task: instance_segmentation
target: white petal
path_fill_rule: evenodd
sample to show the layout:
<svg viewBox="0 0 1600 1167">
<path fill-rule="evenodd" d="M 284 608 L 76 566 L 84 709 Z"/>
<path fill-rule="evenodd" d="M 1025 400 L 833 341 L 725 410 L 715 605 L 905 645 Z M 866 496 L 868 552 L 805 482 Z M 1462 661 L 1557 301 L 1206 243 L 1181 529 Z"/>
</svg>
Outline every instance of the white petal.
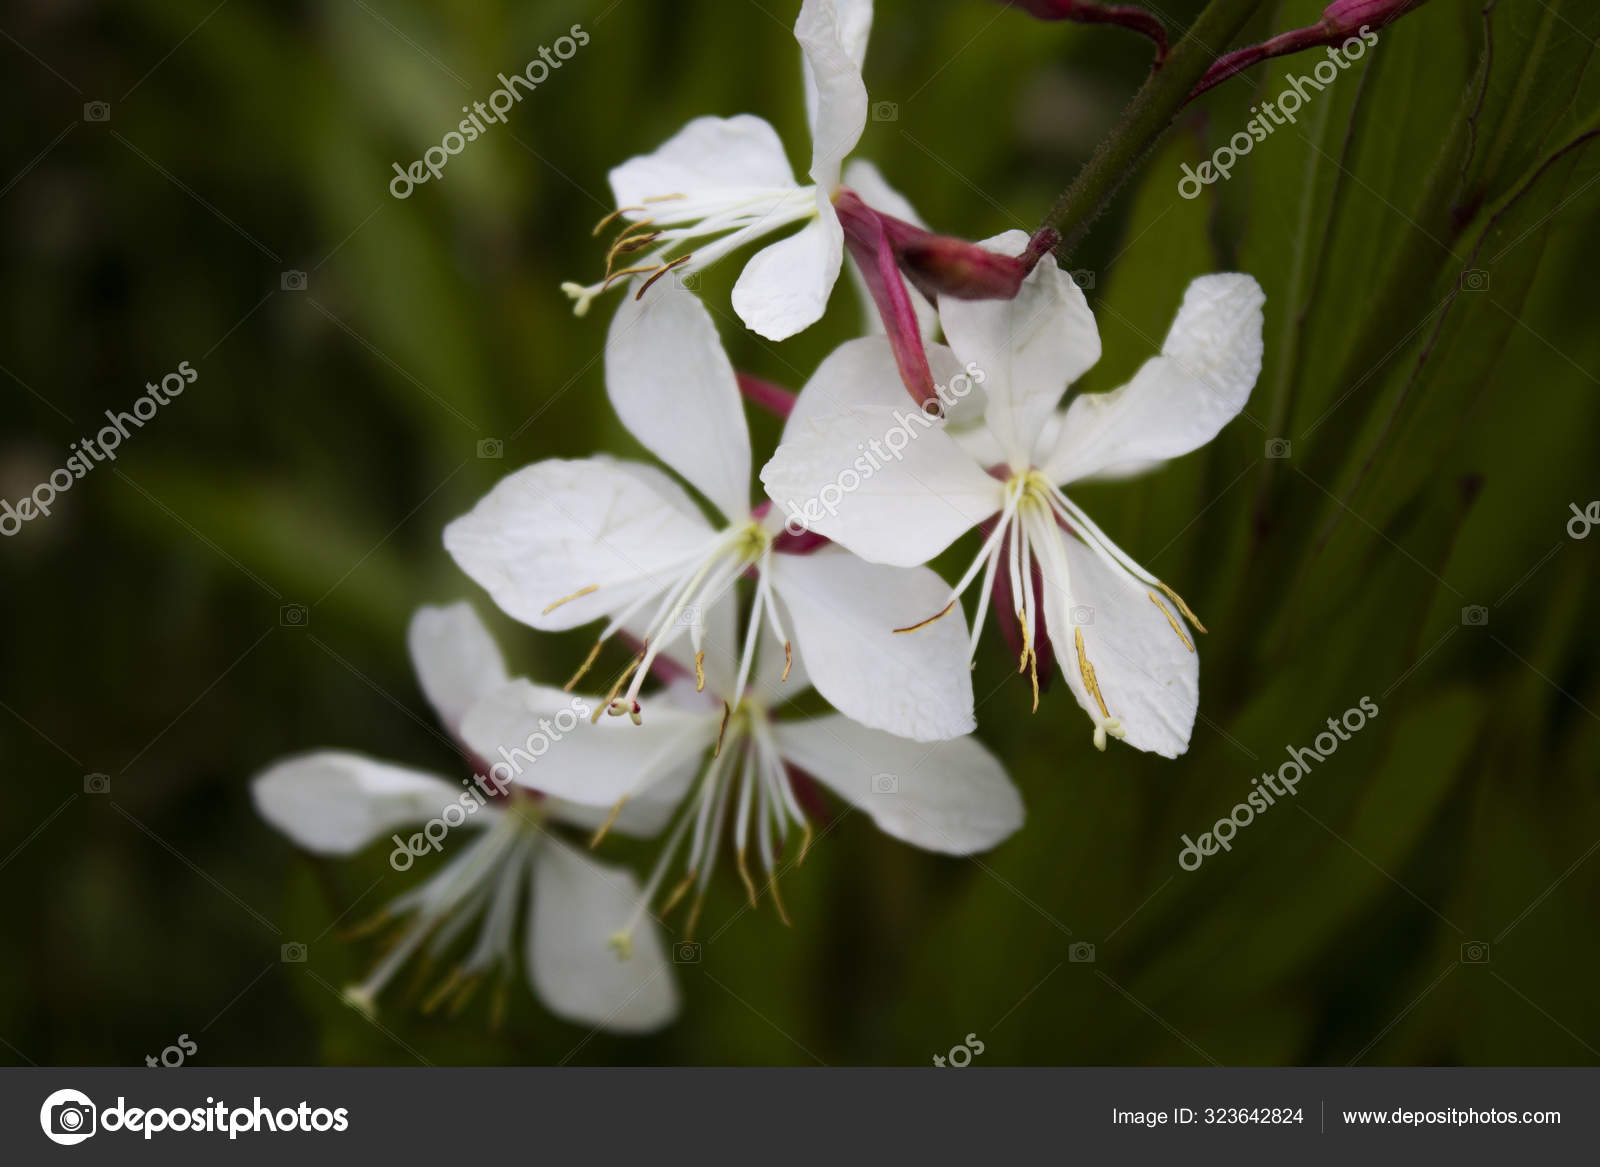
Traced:
<svg viewBox="0 0 1600 1167">
<path fill-rule="evenodd" d="M 870 815 L 881 831 L 914 845 L 948 854 L 968 854 L 992 848 L 1021 827 L 1025 815 L 1021 797 L 1001 765 L 976 739 L 968 737 L 925 746 L 858 725 L 840 714 L 775 725 L 779 749 L 788 760 Z"/>
<path fill-rule="evenodd" d="M 1052 255 L 1043 257 L 1024 281 L 1016 297 L 1010 300 L 966 300 L 941 296 L 940 319 L 948 342 L 963 362 L 971 362 L 984 372 L 988 403 L 985 420 L 1016 470 L 1031 466 L 1040 427 L 1056 406 L 1067 387 L 1099 359 L 1101 348 L 1096 326 L 1083 295 L 1069 273 L 1062 271 Z M 1013 230 L 981 244 L 991 250 L 1015 256 L 1027 245 L 1027 235 Z"/>
<path fill-rule="evenodd" d="M 551 1011 L 567 1020 L 620 1033 L 644 1033 L 660 1028 L 677 1016 L 679 999 L 674 977 L 654 922 L 648 919 L 633 933 L 631 956 L 624 961 L 612 946 L 609 938 L 624 924 L 639 894 L 638 884 L 627 870 L 598 864 L 590 858 L 552 840 L 544 840 L 534 859 L 527 959 L 533 988 Z"/>
<path fill-rule="evenodd" d="M 650 200 L 752 189 L 792 189 L 797 185 L 781 141 L 768 122 L 752 115 L 739 115 L 729 118 L 705 116 L 693 119 L 652 154 L 636 156 L 611 170 L 609 180 L 618 207 L 651 207 Z"/>
<path fill-rule="evenodd" d="M 783 432 L 783 440 L 807 432 L 812 421 L 862 406 L 909 410 L 916 406 L 902 382 L 890 342 L 881 335 L 845 341 L 824 359 L 797 396 Z M 928 343 L 925 350 L 937 385 L 945 387 L 951 396 L 948 404 L 962 404 L 957 394 L 963 390 L 965 398 L 980 395 L 981 389 L 957 378 L 962 369 L 953 352 L 942 344 Z"/>
<path fill-rule="evenodd" d="M 758 251 L 747 263 L 733 289 L 732 306 L 746 326 L 770 340 L 781 341 L 808 327 L 822 316 L 839 273 L 843 255 L 843 229 L 824 191 L 817 191 L 818 213 L 799 231 Z"/>
<path fill-rule="evenodd" d="M 1060 551 L 1037 556 L 1044 579 L 1046 624 L 1057 661 L 1078 702 L 1097 722 L 1102 715 L 1098 704 L 1086 689 L 1077 659 L 1074 632 L 1082 631 L 1085 650 L 1110 716 L 1121 721 L 1128 746 L 1174 758 L 1187 750 L 1198 707 L 1198 657 L 1179 637 L 1150 596 L 1151 589 L 1121 570 L 1111 570 L 1083 542 L 1062 532 L 1060 540 L 1071 584 L 1063 586 Z M 1079 609 L 1079 622 L 1073 622 L 1073 609 Z"/>
<path fill-rule="evenodd" d="M 323 854 L 350 855 L 386 833 L 440 816 L 447 805 L 456 804 L 464 789 L 441 778 L 347 752 L 323 751 L 284 759 L 253 779 L 251 786 L 252 798 L 260 815 L 302 847 Z M 486 815 L 493 811 L 476 808 Z"/>
<path fill-rule="evenodd" d="M 1121 476 L 1146 464 L 1173 458 L 1203 446 L 1244 408 L 1261 369 L 1264 293 L 1249 275 L 1227 273 L 1200 277 L 1191 283 L 1160 354 L 1146 362 L 1131 382 L 1112 392 L 1079 396 L 1069 405 L 1059 441 L 1042 468 L 1057 484 L 1095 475 Z"/>
<path fill-rule="evenodd" d="M 643 445 L 710 499 L 732 521 L 749 513 L 751 454 L 747 425 L 734 372 L 709 313 L 697 296 L 669 281 L 663 281 L 640 299 L 628 294 L 612 320 L 606 346 L 606 381 L 608 396 L 621 421 Z"/>
<path fill-rule="evenodd" d="M 949 602 L 949 588 L 931 569 L 887 567 L 866 562 L 838 548 L 825 548 L 807 555 L 775 555 L 772 581 L 786 607 L 795 648 L 814 687 L 840 711 L 870 727 L 920 741 L 942 740 L 970 732 L 975 726 L 966 621 L 959 605 L 935 622 L 913 632 L 894 632 L 932 616 Z"/>
<path fill-rule="evenodd" d="M 425 606 L 414 614 L 408 630 L 408 648 L 420 685 L 443 723 L 454 733 L 467 709 L 482 696 L 504 684 L 510 678 L 501 653 L 489 632 L 470 604 L 462 602 L 447 606 Z"/>
<path fill-rule="evenodd" d="M 462 737 L 473 751 L 492 766 L 502 762 L 512 768 L 514 781 L 562 799 L 589 806 L 611 806 L 625 796 L 643 795 L 648 788 L 671 780 L 714 745 L 721 718 L 720 711 L 677 709 L 668 700 L 651 701 L 644 711 L 642 725 L 634 725 L 630 718 L 603 715 L 593 724 L 585 713 L 571 729 L 552 732 L 553 718 L 573 702 L 572 695 L 518 678 L 474 705 L 462 723 Z M 601 704 L 599 697 L 579 698 L 590 713 Z"/>
<path fill-rule="evenodd" d="M 711 527 L 652 490 L 646 480 L 608 459 L 546 460 L 503 478 L 470 512 L 446 526 L 443 543 L 463 571 L 487 591 L 507 614 L 538 629 L 558 630 L 576 627 L 625 608 L 634 598 L 664 586 L 675 568 L 713 535 Z M 551 607 L 585 589 L 593 590 Z"/>
<path fill-rule="evenodd" d="M 843 160 L 855 146 L 864 130 L 868 112 L 868 95 L 861 73 L 871 18 L 871 5 L 843 0 L 804 0 L 794 29 L 802 50 L 808 108 L 813 134 L 813 156 L 810 175 L 829 197 L 839 182 Z"/>
<path fill-rule="evenodd" d="M 703 759 L 698 757 L 665 779 L 649 787 L 639 795 L 628 799 L 613 819 L 612 811 L 616 806 L 593 806 L 547 797 L 546 806 L 551 818 L 591 833 L 610 820 L 610 832 L 640 838 L 652 838 L 668 824 L 703 765 Z"/>
<path fill-rule="evenodd" d="M 810 420 L 804 432 L 792 432 L 761 471 L 761 479 L 780 514 L 794 528 L 815 530 L 873 562 L 907 566 L 925 563 L 966 530 L 999 510 L 1004 488 L 950 438 L 942 427 L 908 402 L 903 408 L 865 407 Z"/>
</svg>

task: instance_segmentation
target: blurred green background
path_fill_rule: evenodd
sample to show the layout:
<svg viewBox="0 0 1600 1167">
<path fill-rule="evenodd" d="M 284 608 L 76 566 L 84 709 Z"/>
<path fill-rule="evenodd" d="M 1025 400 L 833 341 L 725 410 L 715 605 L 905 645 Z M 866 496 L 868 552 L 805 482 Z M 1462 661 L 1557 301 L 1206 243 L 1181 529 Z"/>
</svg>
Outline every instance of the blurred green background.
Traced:
<svg viewBox="0 0 1600 1167">
<path fill-rule="evenodd" d="M 1209 448 L 1139 482 L 1077 492 L 1104 530 L 1183 593 L 1203 618 L 1201 716 L 1189 755 L 1175 762 L 1091 748 L 1086 720 L 1058 683 L 1035 716 L 998 636 L 988 635 L 976 669 L 981 737 L 1009 764 L 1030 809 L 1022 833 L 974 861 L 924 856 L 850 816 L 784 886 L 795 927 L 746 911 L 727 865 L 704 911 L 704 962 L 680 968 L 684 1016 L 658 1037 L 621 1040 L 556 1021 L 520 988 L 496 1031 L 481 999 L 455 1020 L 425 1017 L 397 991 L 375 1027 L 336 998 L 376 954 L 342 932 L 408 885 L 376 846 L 354 863 L 307 858 L 252 813 L 247 779 L 283 754 L 332 745 L 455 775 L 404 657 L 404 623 L 416 604 L 473 598 L 522 672 L 559 678 L 585 655 L 588 633 L 544 637 L 502 619 L 442 553 L 439 531 L 508 470 L 546 456 L 639 451 L 604 405 L 600 351 L 613 300 L 574 320 L 558 283 L 599 272 L 607 167 L 656 145 L 692 115 L 754 112 L 773 120 L 803 171 L 806 146 L 790 0 L 492 3 L 19 0 L 4 15 L 0 321 L 0 496 L 15 500 L 66 460 L 69 446 L 186 359 L 199 381 L 0 551 L 8 619 L 0 660 L 0 892 L 9 958 L 0 964 L 0 1060 L 135 1065 L 189 1034 L 197 1063 L 925 1063 L 973 1033 L 986 1047 L 975 1064 L 1582 1063 L 1600 1060 L 1595 918 L 1600 888 L 1600 635 L 1593 617 L 1596 547 L 1565 527 L 1600 491 L 1594 272 L 1600 264 L 1600 170 L 1585 143 L 1600 104 L 1595 6 L 1570 0 L 1435 1 L 1382 34 L 1378 45 L 1199 200 L 1177 197 L 1178 166 L 1214 151 L 1316 54 L 1257 69 L 1192 106 L 1070 261 L 1088 272 L 1107 356 L 1084 385 L 1110 389 L 1156 350 L 1189 278 L 1208 270 L 1249 270 L 1267 290 L 1266 365 L 1248 411 Z M 879 112 L 860 145 L 936 229 L 972 238 L 1033 226 L 1115 121 L 1149 67 L 1145 42 L 1121 30 L 1046 25 L 982 0 L 882 0 L 866 72 Z M 1178 868 L 1179 835 L 1205 832 L 1270 768 L 1366 695 L 1382 714 L 1196 874 Z M 480 100 L 576 22 L 593 38 L 574 60 L 405 202 L 386 183 Z M 736 262 L 704 281 L 736 364 L 795 388 L 861 318 L 843 282 L 824 323 L 778 348 L 739 328 L 726 301 Z M 1265 4 L 1251 38 L 1315 21 L 1320 3 Z M 779 427 L 753 414 L 759 464 Z M 1200 6 L 1174 0 L 1161 10 L 1180 28 Z M 310 946 L 305 964 L 279 960 L 289 942 Z"/>
</svg>

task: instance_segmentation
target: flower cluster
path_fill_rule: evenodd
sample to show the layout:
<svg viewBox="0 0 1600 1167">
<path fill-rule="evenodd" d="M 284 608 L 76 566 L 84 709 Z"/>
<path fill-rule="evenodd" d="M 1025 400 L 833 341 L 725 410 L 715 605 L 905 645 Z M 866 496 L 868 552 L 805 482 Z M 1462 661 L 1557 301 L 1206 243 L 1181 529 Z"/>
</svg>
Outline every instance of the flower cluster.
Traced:
<svg viewBox="0 0 1600 1167">
<path fill-rule="evenodd" d="M 1161 351 L 1118 391 L 1061 399 L 1100 355 L 1099 334 L 1082 292 L 1051 254 L 1054 235 L 1014 232 L 977 244 L 934 234 L 869 162 L 846 160 L 863 132 L 869 103 L 861 72 L 873 13 L 870 0 L 804 0 L 796 25 L 813 144 L 807 185 L 795 182 L 773 128 L 755 116 L 697 118 L 655 151 L 612 170 L 614 236 L 597 283 L 565 285 L 580 315 L 612 288 L 623 293 L 605 344 L 605 390 L 618 419 L 660 464 L 601 455 L 545 460 L 512 473 L 443 532 L 448 554 L 506 615 L 543 633 L 594 627 L 593 651 L 563 689 L 510 675 L 488 632 L 466 604 L 419 611 L 409 638 L 418 678 L 471 772 L 527 742 L 548 743 L 493 794 L 348 753 L 322 752 L 280 762 L 254 782 L 260 812 L 306 849 L 339 856 L 461 804 L 454 821 L 479 830 L 430 877 L 385 908 L 395 942 L 349 999 L 366 1010 L 409 959 L 445 959 L 475 920 L 479 934 L 422 1003 L 458 1007 L 491 972 L 507 984 L 519 933 L 533 990 L 559 1016 L 623 1032 L 667 1023 L 679 1006 L 660 931 L 682 903 L 681 936 L 692 936 L 710 880 L 727 855 L 751 904 L 766 894 L 787 922 L 778 876 L 803 861 L 829 797 L 862 811 L 887 835 L 931 851 L 963 856 L 996 846 L 1023 825 L 1023 803 L 1002 765 L 974 738 L 973 653 L 992 601 L 1014 635 L 1034 704 L 1055 660 L 1103 751 L 1109 738 L 1172 758 L 1186 750 L 1198 702 L 1197 619 L 1178 594 L 1117 546 L 1066 493 L 1075 482 L 1138 472 L 1205 444 L 1244 406 L 1261 366 L 1262 293 L 1247 275 L 1213 275 L 1193 283 Z M 758 473 L 768 497 L 752 498 L 754 458 L 741 392 L 750 388 L 726 356 L 709 309 L 681 279 L 767 235 L 795 228 L 748 259 L 732 294 L 738 319 L 771 341 L 792 336 L 821 318 L 846 258 L 875 313 L 867 335 L 838 347 L 792 400 L 768 385 L 750 396 L 789 411 L 782 442 Z M 909 403 L 921 408 L 915 435 L 846 493 L 833 489 L 870 441 L 897 423 Z M 614 832 L 663 839 L 644 883 L 591 855 Z M 971 565 L 952 587 L 927 562 L 974 526 L 982 535 Z M 834 711 L 806 715 L 794 699 L 812 688 Z M 553 719 L 575 708 L 590 715 L 552 735 Z M 608 645 L 627 646 L 620 669 L 600 667 Z M 978 587 L 971 631 L 960 600 Z"/>
</svg>

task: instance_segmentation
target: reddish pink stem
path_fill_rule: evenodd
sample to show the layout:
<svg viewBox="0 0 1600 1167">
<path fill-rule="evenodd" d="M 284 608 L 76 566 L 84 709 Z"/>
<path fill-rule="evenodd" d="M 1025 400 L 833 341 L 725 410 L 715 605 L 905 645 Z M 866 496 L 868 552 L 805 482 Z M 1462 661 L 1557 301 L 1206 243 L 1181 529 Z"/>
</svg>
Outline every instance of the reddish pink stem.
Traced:
<svg viewBox="0 0 1600 1167">
<path fill-rule="evenodd" d="M 1369 32 L 1384 27 L 1423 4 L 1428 0 L 1339 0 L 1327 8 L 1316 24 L 1278 34 L 1264 42 L 1228 53 L 1213 63 L 1189 96 L 1190 100 L 1246 69 L 1269 59 L 1320 47 L 1330 47 L 1344 42 L 1364 31 Z"/>
<path fill-rule="evenodd" d="M 1133 5 L 1096 3 L 1085 0 L 1001 0 L 1015 7 L 1021 8 L 1039 19 L 1049 21 L 1069 21 L 1087 24 L 1110 24 L 1124 27 L 1149 38 L 1154 42 L 1156 50 L 1156 63 L 1160 64 L 1166 58 L 1169 47 L 1164 25 L 1155 15 Z"/>
</svg>

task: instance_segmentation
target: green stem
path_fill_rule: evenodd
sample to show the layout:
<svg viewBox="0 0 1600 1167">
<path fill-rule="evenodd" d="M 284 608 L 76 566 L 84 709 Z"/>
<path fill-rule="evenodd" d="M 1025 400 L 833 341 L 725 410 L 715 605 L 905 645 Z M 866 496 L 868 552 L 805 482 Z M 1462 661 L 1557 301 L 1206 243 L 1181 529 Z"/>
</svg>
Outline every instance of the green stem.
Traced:
<svg viewBox="0 0 1600 1167">
<path fill-rule="evenodd" d="M 1136 94 L 1113 133 L 1102 144 L 1048 214 L 1043 225 L 1057 230 L 1062 237 L 1056 252 L 1064 260 L 1129 175 L 1167 129 L 1209 67 L 1219 57 L 1265 0 L 1212 0 L 1184 36 Z"/>
</svg>

